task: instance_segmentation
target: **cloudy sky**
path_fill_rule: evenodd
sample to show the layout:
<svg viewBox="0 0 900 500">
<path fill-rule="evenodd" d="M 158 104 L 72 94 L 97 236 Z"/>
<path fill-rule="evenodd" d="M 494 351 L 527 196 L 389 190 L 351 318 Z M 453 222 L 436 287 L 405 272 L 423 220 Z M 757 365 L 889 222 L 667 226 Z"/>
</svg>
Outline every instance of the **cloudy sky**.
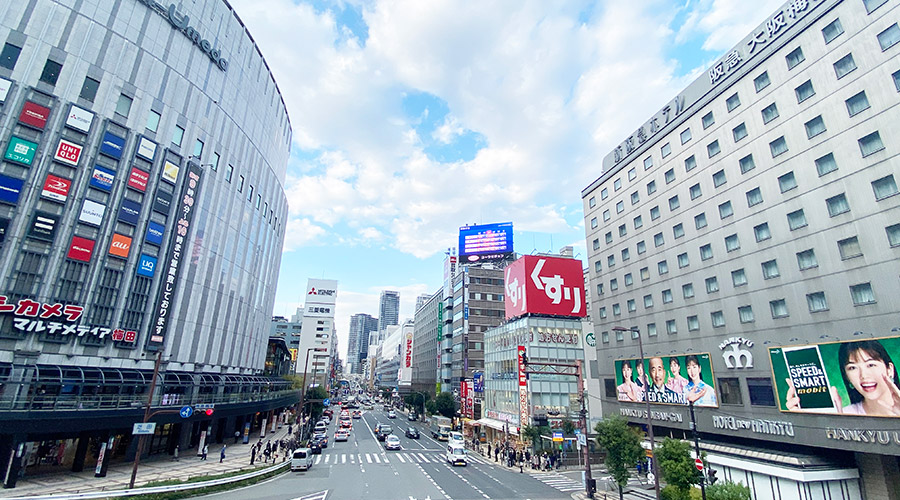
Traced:
<svg viewBox="0 0 900 500">
<path fill-rule="evenodd" d="M 401 291 L 401 317 L 412 317 L 416 295 L 435 292 L 442 282 L 443 251 L 457 243 L 459 225 L 513 221 L 516 252 L 551 251 L 574 244 L 577 257 L 586 260 L 581 190 L 599 176 L 602 157 L 779 6 L 782 0 L 606 0 L 602 1 L 502 0 L 406 0 L 384 1 L 229 0 L 261 48 L 283 94 L 291 118 L 294 140 L 286 183 L 290 212 L 274 314 L 289 316 L 302 304 L 307 277 L 339 279 L 337 330 L 344 351 L 350 315 L 361 312 L 377 315 L 378 297 L 383 288 Z"/>
</svg>

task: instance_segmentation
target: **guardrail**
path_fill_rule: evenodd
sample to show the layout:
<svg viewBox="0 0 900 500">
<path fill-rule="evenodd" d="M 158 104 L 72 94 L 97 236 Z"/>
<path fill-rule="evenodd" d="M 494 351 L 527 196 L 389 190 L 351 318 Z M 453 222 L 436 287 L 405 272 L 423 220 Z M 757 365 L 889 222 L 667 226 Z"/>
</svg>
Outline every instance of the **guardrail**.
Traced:
<svg viewBox="0 0 900 500">
<path fill-rule="evenodd" d="M 178 491 L 187 491 L 237 482 L 257 477 L 283 469 L 289 469 L 291 461 L 288 460 L 280 464 L 264 468 L 245 474 L 207 481 L 194 483 L 186 483 L 175 485 L 106 491 L 100 491 L 85 493 L 69 493 L 57 495 L 49 495 L 25 497 L 16 497 L 15 500 L 60 500 L 83 499 L 122 498 L 142 495 L 166 493 Z"/>
</svg>

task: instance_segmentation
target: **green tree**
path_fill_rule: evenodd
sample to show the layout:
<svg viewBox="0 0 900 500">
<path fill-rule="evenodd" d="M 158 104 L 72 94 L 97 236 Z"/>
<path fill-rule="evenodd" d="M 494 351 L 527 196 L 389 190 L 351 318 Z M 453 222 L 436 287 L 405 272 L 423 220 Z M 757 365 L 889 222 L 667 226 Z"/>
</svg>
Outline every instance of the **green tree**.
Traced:
<svg viewBox="0 0 900 500">
<path fill-rule="evenodd" d="M 434 400 L 428 400 L 425 405 L 426 413 L 427 411 L 428 415 L 433 415 L 438 413 L 435 402 Z"/>
<path fill-rule="evenodd" d="M 539 443 L 540 435 L 540 431 L 538 427 L 531 425 L 526 425 L 521 428 L 520 434 L 526 441 L 530 441 L 532 443 L 532 447 L 536 450 Z"/>
<path fill-rule="evenodd" d="M 739 483 L 726 481 L 711 485 L 706 486 L 707 500 L 751 500 L 751 491 L 749 487 Z"/>
<path fill-rule="evenodd" d="M 303 384 L 303 376 L 295 374 L 290 374 L 281 376 L 286 380 L 291 381 L 291 388 L 293 389 L 302 390 Z"/>
<path fill-rule="evenodd" d="M 383 387 L 381 388 L 382 396 L 383 400 L 388 401 L 390 401 L 391 397 L 392 397 L 393 391 L 391 388 L 387 387 Z"/>
<path fill-rule="evenodd" d="M 564 434 L 569 435 L 574 434 L 575 429 L 576 427 L 574 422 L 570 419 L 563 419 L 560 427 L 564 433 Z"/>
<path fill-rule="evenodd" d="M 691 444 L 686 441 L 665 438 L 655 450 L 658 467 L 661 475 L 668 485 L 666 489 L 671 491 L 666 495 L 672 500 L 689 499 L 690 491 L 692 486 L 700 483 L 702 475 L 695 467 L 694 460 L 691 456 Z"/>
<path fill-rule="evenodd" d="M 623 499 L 623 489 L 627 484 L 630 474 L 628 469 L 642 460 L 645 454 L 644 450 L 641 446 L 641 435 L 639 430 L 630 426 L 624 418 L 617 416 L 602 419 L 595 427 L 597 444 L 606 452 L 605 463 L 609 472 L 619 487 L 619 497 Z"/>
<path fill-rule="evenodd" d="M 430 395 L 426 393 L 419 392 L 416 392 L 405 395 L 404 400 L 405 404 L 416 411 L 422 410 L 424 412 L 423 408 L 426 402 L 430 399 Z"/>
<path fill-rule="evenodd" d="M 434 413 L 437 413 L 448 418 L 453 418 L 456 413 L 456 404 L 453 395 L 448 392 L 443 392 L 437 396 L 434 401 Z"/>
</svg>

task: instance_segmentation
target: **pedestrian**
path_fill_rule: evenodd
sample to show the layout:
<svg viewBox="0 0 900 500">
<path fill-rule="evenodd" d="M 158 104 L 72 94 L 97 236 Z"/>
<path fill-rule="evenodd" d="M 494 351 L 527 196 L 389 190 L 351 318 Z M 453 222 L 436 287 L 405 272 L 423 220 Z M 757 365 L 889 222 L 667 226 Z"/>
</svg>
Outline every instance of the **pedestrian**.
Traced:
<svg viewBox="0 0 900 500">
<path fill-rule="evenodd" d="M 174 449 L 173 456 L 173 460 L 175 461 L 179 461 L 179 447 L 177 444 Z"/>
<path fill-rule="evenodd" d="M 250 464 L 253 465 L 254 465 L 255 460 L 257 451 L 255 446 L 251 446 L 251 455 Z"/>
<path fill-rule="evenodd" d="M 220 452 L 220 462 L 221 464 L 224 460 L 226 456 L 225 452 L 226 448 L 227 445 L 223 444 L 223 445 Z"/>
<path fill-rule="evenodd" d="M 487 454 L 487 455 L 489 459 L 492 455 L 492 447 L 491 443 L 488 443 Z"/>
<path fill-rule="evenodd" d="M 289 424 L 288 431 L 288 435 L 292 435 L 293 433 L 293 429 L 292 424 Z"/>
<path fill-rule="evenodd" d="M 517 453 L 517 462 L 519 466 L 520 472 L 521 473 L 523 473 L 524 459 L 524 455 L 523 453 L 520 449 Z"/>
<path fill-rule="evenodd" d="M 559 470 L 561 462 L 560 457 L 560 452 L 556 450 L 554 460 L 554 465 L 556 470 Z"/>
<path fill-rule="evenodd" d="M 524 458 L 526 463 L 530 463 L 531 461 L 531 455 L 530 451 L 526 448 L 524 452 Z"/>
<path fill-rule="evenodd" d="M 494 450 L 494 454 L 495 462 L 498 462 L 499 450 L 499 444 L 495 446 Z"/>
<path fill-rule="evenodd" d="M 206 461 L 207 459 L 208 449 L 208 445 L 204 445 L 201 454 L 201 460 Z"/>
<path fill-rule="evenodd" d="M 234 433 L 234 444 L 237 444 L 240 436 L 240 431 L 236 430 Z"/>
</svg>

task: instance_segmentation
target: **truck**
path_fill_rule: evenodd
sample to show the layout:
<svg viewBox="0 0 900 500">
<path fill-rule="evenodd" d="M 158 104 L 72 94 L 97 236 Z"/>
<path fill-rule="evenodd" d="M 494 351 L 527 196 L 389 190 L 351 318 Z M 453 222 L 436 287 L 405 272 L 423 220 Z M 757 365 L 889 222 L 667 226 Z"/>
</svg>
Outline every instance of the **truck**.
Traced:
<svg viewBox="0 0 900 500">
<path fill-rule="evenodd" d="M 452 426 L 451 420 L 449 418 L 442 416 L 432 416 L 430 419 L 430 424 L 429 429 L 433 438 L 443 441 L 448 441 Z"/>
</svg>

